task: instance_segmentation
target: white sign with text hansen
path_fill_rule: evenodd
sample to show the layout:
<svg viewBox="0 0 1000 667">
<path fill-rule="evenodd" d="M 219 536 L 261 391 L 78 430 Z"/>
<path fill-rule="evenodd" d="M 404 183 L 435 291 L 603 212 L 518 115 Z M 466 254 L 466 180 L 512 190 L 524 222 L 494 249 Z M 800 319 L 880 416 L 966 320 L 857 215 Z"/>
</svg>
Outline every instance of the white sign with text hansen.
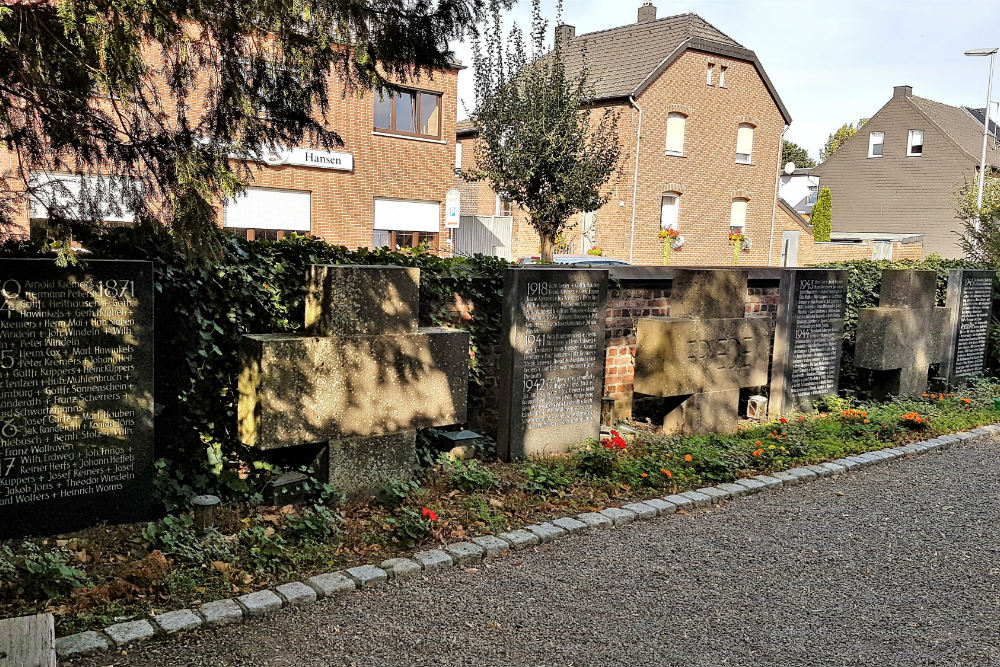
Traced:
<svg viewBox="0 0 1000 667">
<path fill-rule="evenodd" d="M 349 153 L 300 148 L 278 148 L 266 151 L 259 161 L 272 166 L 290 165 L 348 171 L 354 171 L 353 155 Z"/>
</svg>

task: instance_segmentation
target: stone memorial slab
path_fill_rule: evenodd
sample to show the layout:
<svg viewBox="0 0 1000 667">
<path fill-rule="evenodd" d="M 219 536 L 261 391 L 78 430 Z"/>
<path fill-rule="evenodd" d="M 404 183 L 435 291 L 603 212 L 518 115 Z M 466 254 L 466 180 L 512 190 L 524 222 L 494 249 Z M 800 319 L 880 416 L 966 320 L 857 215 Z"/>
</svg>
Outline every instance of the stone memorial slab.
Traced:
<svg viewBox="0 0 1000 667">
<path fill-rule="evenodd" d="M 242 444 L 262 450 L 284 450 L 305 445 L 324 445 L 314 464 L 327 482 L 350 495 L 366 494 L 390 480 L 411 478 L 416 461 L 416 429 L 463 423 L 467 415 L 469 333 L 442 327 L 418 328 L 419 269 L 392 266 L 316 265 L 309 270 L 305 321 L 308 334 L 267 334 L 246 336 L 242 339 L 239 384 L 238 429 Z"/>
<path fill-rule="evenodd" d="M 988 331 L 992 310 L 993 286 L 997 272 L 986 270 L 967 270 L 960 269 L 950 271 L 946 306 L 950 314 L 950 329 L 953 341 L 949 347 L 949 357 L 943 374 L 951 384 L 961 383 L 969 377 L 981 373 L 985 365 Z"/>
<path fill-rule="evenodd" d="M 796 411 L 811 412 L 813 401 L 823 396 L 837 393 L 843 340 L 843 330 L 848 282 L 848 273 L 843 270 L 811 269 L 790 269 L 782 272 L 773 354 L 769 403 L 770 415 L 781 415 Z"/>
<path fill-rule="evenodd" d="M 70 531 L 101 521 L 122 522 L 146 519 L 152 514 L 153 442 L 153 282 L 150 262 L 82 260 L 78 266 L 60 268 L 52 260 L 4 259 L 0 261 L 0 537 Z"/>
<path fill-rule="evenodd" d="M 770 343 L 769 326 L 767 320 L 743 318 L 748 275 L 746 271 L 677 269 L 671 289 L 670 317 L 643 317 L 638 320 L 634 388 L 636 392 L 654 396 L 675 398 L 662 424 L 665 433 L 693 434 L 715 432 L 734 432 L 737 425 L 740 388 L 766 384 Z"/>
<path fill-rule="evenodd" d="M 933 271 L 887 270 L 882 273 L 879 307 L 863 309 L 859 313 L 854 362 L 856 366 L 876 371 L 872 391 L 875 397 L 918 395 L 926 390 L 929 365 L 946 361 L 951 337 L 949 333 L 949 310 L 944 307 L 935 307 L 937 274 Z"/>
<path fill-rule="evenodd" d="M 543 268 L 507 269 L 504 286 L 504 309 L 501 340 L 500 415 L 498 454 L 506 460 L 564 452 L 587 439 L 598 437 L 603 389 L 605 317 L 608 274 L 607 270 Z"/>
</svg>

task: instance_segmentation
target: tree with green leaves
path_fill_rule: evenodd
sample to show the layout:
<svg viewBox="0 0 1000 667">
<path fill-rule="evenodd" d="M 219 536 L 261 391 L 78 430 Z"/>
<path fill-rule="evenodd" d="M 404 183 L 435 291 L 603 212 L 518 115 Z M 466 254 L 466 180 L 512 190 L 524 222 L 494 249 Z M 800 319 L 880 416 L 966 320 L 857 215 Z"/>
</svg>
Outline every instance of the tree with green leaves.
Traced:
<svg viewBox="0 0 1000 667">
<path fill-rule="evenodd" d="M 830 190 L 827 186 L 821 189 L 816 202 L 812 208 L 809 221 L 812 227 L 814 240 L 818 242 L 828 242 L 831 240 L 832 226 L 832 198 Z"/>
<path fill-rule="evenodd" d="M 1000 266 L 1000 174 L 991 171 L 987 173 L 984 184 L 982 207 L 977 207 L 978 179 L 974 173 L 971 179 L 967 179 L 959 189 L 956 198 L 956 215 L 963 223 L 964 230 L 959 240 L 959 244 L 966 256 L 972 260 Z"/>
<path fill-rule="evenodd" d="M 570 217 L 577 213 L 596 210 L 609 201 L 611 191 L 604 186 L 617 175 L 622 154 L 615 111 L 593 107 L 594 94 L 586 66 L 571 73 L 566 67 L 564 47 L 558 40 L 550 51 L 544 46 L 548 22 L 542 18 L 539 0 L 534 0 L 529 50 L 520 29 L 515 25 L 507 39 L 502 31 L 500 6 L 494 6 L 492 29 L 482 45 L 477 38 L 473 43 L 477 107 L 470 118 L 479 137 L 475 148 L 476 168 L 463 174 L 471 180 L 487 182 L 494 191 L 526 210 L 530 223 L 540 236 L 542 262 L 552 262 L 555 238 L 567 227 Z M 562 2 L 557 3 L 557 17 L 561 17 Z"/>
<path fill-rule="evenodd" d="M 816 166 L 815 161 L 810 158 L 807 150 L 794 142 L 784 140 L 782 150 L 782 167 L 790 162 L 794 164 L 796 168 L 810 168 Z"/>
<path fill-rule="evenodd" d="M 0 228 L 11 229 L 13 218 L 28 200 L 44 202 L 52 221 L 71 227 L 93 227 L 112 209 L 128 208 L 138 220 L 171 224 L 176 237 L 198 249 L 211 244 L 217 204 L 239 193 L 252 176 L 253 160 L 275 149 L 307 143 L 327 149 L 343 143 L 328 114 L 331 88 L 352 96 L 371 89 L 385 95 L 401 84 L 454 62 L 447 42 L 473 32 L 477 23 L 488 16 L 487 7 L 498 2 L 509 6 L 512 0 L 193 0 L 56 0 L 5 3 L 0 11 L 0 145 L 12 153 L 13 170 L 0 180 Z M 43 175 L 63 171 L 80 176 L 77 188 Z"/>
<path fill-rule="evenodd" d="M 820 158 L 821 162 L 828 160 L 839 147 L 843 145 L 847 140 L 854 136 L 869 119 L 867 118 L 860 118 L 856 125 L 852 123 L 845 123 L 833 133 L 829 135 L 828 139 L 820 153 Z"/>
</svg>

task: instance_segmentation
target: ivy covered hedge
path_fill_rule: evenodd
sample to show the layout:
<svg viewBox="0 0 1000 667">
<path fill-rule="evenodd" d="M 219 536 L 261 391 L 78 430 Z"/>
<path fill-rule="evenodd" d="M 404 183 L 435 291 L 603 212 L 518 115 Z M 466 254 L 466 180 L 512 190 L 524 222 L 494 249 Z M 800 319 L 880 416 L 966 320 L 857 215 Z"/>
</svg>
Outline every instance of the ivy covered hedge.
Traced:
<svg viewBox="0 0 1000 667">
<path fill-rule="evenodd" d="M 253 463 L 254 455 L 238 444 L 236 411 L 240 337 L 248 333 L 295 332 L 303 328 L 307 269 L 313 263 L 403 265 L 421 269 L 420 321 L 423 326 L 450 324 L 469 331 L 473 356 L 470 368 L 469 414 L 495 411 L 495 399 L 490 396 L 491 355 L 499 340 L 504 260 L 480 255 L 469 258 L 446 259 L 431 255 L 390 253 L 382 249 L 353 251 L 312 238 L 293 236 L 279 242 L 243 240 L 221 231 L 217 234 L 222 253 L 208 262 L 192 263 L 188 254 L 161 228 L 123 227 L 110 230 L 87 244 L 94 258 L 139 259 L 154 263 L 155 326 L 156 455 L 191 468 L 184 477 L 201 492 L 218 485 L 203 474 L 203 462 L 223 474 L 220 481 L 232 491 L 246 492 L 238 467 Z M 39 256 L 29 244 L 6 244 L 0 255 Z M 455 296 L 475 307 L 464 315 L 455 313 Z"/>
<path fill-rule="evenodd" d="M 937 306 L 945 305 L 949 270 L 958 269 L 986 269 L 997 268 L 983 264 L 960 259 L 944 259 L 935 253 L 921 261 L 857 260 L 825 263 L 816 266 L 849 270 L 849 280 L 845 319 L 843 352 L 840 388 L 857 390 L 869 386 L 865 370 L 856 368 L 853 363 L 858 319 L 858 314 L 861 309 L 878 306 L 882 271 L 894 269 L 932 270 L 937 272 Z M 1000 376 L 1000 280 L 994 285 L 993 315 L 989 333 L 989 343 L 987 352 L 986 373 L 991 376 Z"/>
</svg>

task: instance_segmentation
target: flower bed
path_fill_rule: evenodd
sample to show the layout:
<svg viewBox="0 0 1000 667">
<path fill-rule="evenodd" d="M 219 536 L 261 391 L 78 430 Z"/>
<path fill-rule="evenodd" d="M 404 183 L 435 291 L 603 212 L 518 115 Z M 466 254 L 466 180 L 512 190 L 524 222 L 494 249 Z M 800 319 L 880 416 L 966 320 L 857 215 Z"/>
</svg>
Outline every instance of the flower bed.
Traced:
<svg viewBox="0 0 1000 667">
<path fill-rule="evenodd" d="M 421 483 L 398 481 L 386 486 L 375 501 L 334 509 L 337 493 L 315 482 L 297 491 L 309 501 L 272 506 L 231 504 L 221 508 L 215 532 L 199 536 L 187 514 L 173 515 L 149 524 L 97 527 L 64 537 L 0 542 L 0 616 L 7 617 L 47 610 L 55 613 L 61 635 L 244 593 L 338 568 L 384 560 L 418 546 L 457 541 L 479 534 L 499 533 L 535 521 L 605 507 L 892 446 L 1000 421 L 992 403 L 1000 385 L 986 381 L 964 392 L 875 404 L 853 405 L 832 398 L 821 413 L 771 421 L 730 436 L 666 437 L 638 424 L 634 434 L 614 433 L 600 442 L 588 442 L 570 455 L 510 464 L 448 459 L 428 469 Z"/>
</svg>

